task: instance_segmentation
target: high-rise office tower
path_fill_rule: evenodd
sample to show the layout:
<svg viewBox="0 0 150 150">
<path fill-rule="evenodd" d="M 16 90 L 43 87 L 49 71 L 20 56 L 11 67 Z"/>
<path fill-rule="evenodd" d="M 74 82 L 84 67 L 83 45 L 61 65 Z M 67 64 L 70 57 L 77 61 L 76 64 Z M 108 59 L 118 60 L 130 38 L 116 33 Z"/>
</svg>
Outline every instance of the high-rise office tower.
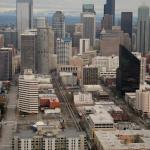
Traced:
<svg viewBox="0 0 150 150">
<path fill-rule="evenodd" d="M 82 23 L 78 23 L 76 24 L 75 25 L 75 33 L 80 33 L 83 37 L 83 24 Z"/>
<path fill-rule="evenodd" d="M 33 22 L 33 0 L 17 0 L 16 6 L 17 14 L 17 24 L 18 40 L 18 47 L 20 50 L 21 46 L 21 35 L 25 30 L 30 29 L 32 28 Z"/>
<path fill-rule="evenodd" d="M 56 52 L 56 44 L 57 38 L 65 38 L 65 17 L 63 12 L 61 11 L 56 11 L 53 16 L 52 19 L 52 28 L 54 32 L 54 44 L 55 54 Z"/>
<path fill-rule="evenodd" d="M 16 49 L 17 47 L 17 40 L 18 36 L 17 38 L 17 33 L 16 29 L 6 28 L 2 30 L 0 30 L 0 34 L 3 34 L 4 38 L 4 46 L 7 47 L 8 47 L 9 44 L 13 45 Z"/>
<path fill-rule="evenodd" d="M 4 35 L 2 34 L 0 34 L 0 48 L 4 47 Z"/>
<path fill-rule="evenodd" d="M 139 90 L 140 82 L 143 82 L 143 78 L 141 74 L 143 72 L 143 68 L 142 58 L 140 53 L 132 53 L 127 49 L 123 46 L 120 46 L 119 59 L 119 68 L 117 70 L 117 77 L 116 84 L 117 90 L 121 92 L 123 94 L 125 94 L 125 92 L 135 92 L 138 88 Z"/>
<path fill-rule="evenodd" d="M 98 68 L 97 67 L 89 66 L 91 67 L 88 66 L 86 67 L 84 67 L 83 70 L 82 78 L 83 82 L 83 85 L 97 85 L 98 83 Z"/>
<path fill-rule="evenodd" d="M 33 30 L 28 30 L 30 31 L 27 31 L 22 34 L 21 35 L 21 72 L 24 73 L 24 69 L 32 69 L 32 70 L 35 74 L 37 67 L 36 69 L 37 65 L 37 50 L 36 52 L 37 48 L 37 30 L 31 31 Z"/>
<path fill-rule="evenodd" d="M 0 51 L 0 80 L 4 81 L 5 80 L 11 80 L 12 78 L 12 48 L 1 48 Z"/>
<path fill-rule="evenodd" d="M 103 18 L 101 23 L 102 27 L 101 29 L 104 29 L 106 31 L 111 31 L 112 29 L 112 24 L 113 26 L 112 21 L 112 15 L 106 14 L 105 14 Z"/>
<path fill-rule="evenodd" d="M 81 55 L 86 52 L 90 51 L 90 39 L 80 39 L 80 53 Z"/>
<path fill-rule="evenodd" d="M 145 5 L 141 6 L 138 9 L 138 17 L 137 32 L 137 50 L 144 53 L 149 51 L 150 49 L 150 26 L 149 11 L 149 7 L 147 6 L 143 6 Z"/>
<path fill-rule="evenodd" d="M 82 13 L 81 14 L 81 23 L 83 23 L 83 38 L 90 39 L 90 45 L 93 46 L 94 46 L 95 41 L 96 27 L 96 14 L 93 7 L 94 7 L 93 4 L 85 4 L 87 5 L 83 5 L 83 9 L 84 8 Z"/>
<path fill-rule="evenodd" d="M 125 32 L 123 33 L 128 33 L 131 39 L 132 39 L 132 24 L 133 20 L 132 22 L 133 18 L 133 13 L 131 12 L 122 12 L 121 15 L 121 30 Z"/>
<path fill-rule="evenodd" d="M 82 12 L 88 12 L 95 13 L 94 4 L 83 4 L 82 8 Z"/>
<path fill-rule="evenodd" d="M 37 28 L 44 27 L 48 26 L 48 19 L 46 17 L 42 16 L 43 17 L 36 17 L 34 20 L 34 27 Z"/>
<path fill-rule="evenodd" d="M 54 53 L 54 33 L 50 27 L 47 27 L 43 28 L 38 28 L 37 33 L 37 43 L 38 49 L 37 47 L 38 52 L 37 53 L 38 57 L 37 59 L 38 61 L 37 65 L 37 69 L 38 73 L 43 74 L 49 74 L 49 73 L 52 68 L 52 57 Z"/>
<path fill-rule="evenodd" d="M 73 24 L 66 24 L 65 27 L 65 31 L 68 36 L 73 37 L 73 35 L 75 31 L 75 25 Z"/>
<path fill-rule="evenodd" d="M 79 50 L 80 40 L 83 36 L 83 24 L 82 23 L 78 23 L 76 24 L 75 25 L 75 31 L 72 37 L 72 46 L 75 47 Z"/>
<path fill-rule="evenodd" d="M 145 53 L 150 52 L 150 16 L 145 22 L 145 52 L 147 52 Z"/>
<path fill-rule="evenodd" d="M 123 33 L 123 32 L 120 27 L 113 27 L 111 32 L 107 32 L 104 30 L 102 30 L 100 38 L 100 52 L 102 56 L 106 56 L 119 55 L 119 46 L 120 44 L 125 46 L 125 47 L 130 49 L 131 47 L 131 40 L 128 34 L 127 33 Z"/>
<path fill-rule="evenodd" d="M 62 39 L 58 38 L 56 42 L 56 50 L 57 50 L 56 52 L 57 56 L 57 60 L 58 64 L 63 65 L 69 65 L 71 57 L 72 57 L 72 40 L 69 38 Z"/>
<path fill-rule="evenodd" d="M 106 4 L 104 6 L 104 15 L 107 14 L 112 16 L 112 21 L 114 26 L 115 24 L 115 0 L 107 0 Z"/>
</svg>

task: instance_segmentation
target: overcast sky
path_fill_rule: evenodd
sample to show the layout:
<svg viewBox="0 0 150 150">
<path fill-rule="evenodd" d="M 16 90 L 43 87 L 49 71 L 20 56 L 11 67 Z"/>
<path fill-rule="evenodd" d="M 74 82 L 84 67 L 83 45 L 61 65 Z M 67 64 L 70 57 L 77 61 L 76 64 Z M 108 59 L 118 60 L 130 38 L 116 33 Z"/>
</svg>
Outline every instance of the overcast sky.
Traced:
<svg viewBox="0 0 150 150">
<path fill-rule="evenodd" d="M 70 13 L 68 12 L 75 13 L 79 13 L 81 12 L 82 4 L 85 3 L 93 3 L 95 4 L 95 8 L 97 13 L 102 13 L 103 11 L 103 6 L 106 1 L 107 0 L 34 0 L 34 12 L 52 12 L 58 10 L 64 10 L 65 13 Z M 150 6 L 150 0 L 116 0 L 116 10 L 117 12 L 124 11 L 132 11 L 136 14 L 137 13 L 137 9 L 143 2 Z M 16 4 L 16 0 L 0 0 L 0 12 L 14 11 L 15 9 Z"/>
</svg>

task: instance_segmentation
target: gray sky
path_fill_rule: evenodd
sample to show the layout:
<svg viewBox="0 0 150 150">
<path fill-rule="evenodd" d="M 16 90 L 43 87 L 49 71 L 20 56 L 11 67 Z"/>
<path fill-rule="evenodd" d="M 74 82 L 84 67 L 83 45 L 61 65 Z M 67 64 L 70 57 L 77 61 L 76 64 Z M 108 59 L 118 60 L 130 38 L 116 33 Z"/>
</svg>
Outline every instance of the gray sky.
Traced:
<svg viewBox="0 0 150 150">
<path fill-rule="evenodd" d="M 103 11 L 103 6 L 106 1 L 107 0 L 34 0 L 34 12 L 48 12 L 59 10 L 64 10 L 64 12 L 69 14 L 70 13 L 77 14 L 81 12 L 82 4 L 85 3 L 93 3 L 95 4 L 95 8 L 97 13 L 102 13 Z M 137 9 L 143 2 L 150 6 L 150 0 L 116 0 L 116 10 L 117 12 L 124 11 L 132 11 L 136 14 L 137 13 Z M 15 5 L 16 0 L 0 0 L 0 12 L 14 11 L 15 9 L 16 3 Z"/>
</svg>

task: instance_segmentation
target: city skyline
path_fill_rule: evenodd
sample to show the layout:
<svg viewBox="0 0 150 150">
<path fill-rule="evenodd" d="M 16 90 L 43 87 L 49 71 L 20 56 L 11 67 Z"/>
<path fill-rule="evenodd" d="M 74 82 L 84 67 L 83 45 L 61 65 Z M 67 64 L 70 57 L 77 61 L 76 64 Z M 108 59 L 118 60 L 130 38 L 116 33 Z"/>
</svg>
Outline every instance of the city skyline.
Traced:
<svg viewBox="0 0 150 150">
<path fill-rule="evenodd" d="M 78 0 L 74 1 L 68 0 L 64 0 L 62 1 L 58 0 L 52 1 L 54 0 L 44 0 L 44 2 L 39 0 L 34 0 L 34 13 L 42 13 L 53 12 L 57 10 L 63 10 L 66 14 L 73 13 L 70 15 L 77 15 L 81 12 L 82 8 L 82 4 L 85 3 L 92 3 L 95 5 L 95 9 L 97 13 L 98 14 L 104 13 L 103 12 L 103 6 L 106 2 L 106 0 L 92 0 L 94 1 L 86 0 Z M 137 11 L 138 7 L 144 3 L 149 6 L 149 0 L 142 0 L 144 1 L 138 0 L 131 1 L 127 0 L 116 0 L 116 13 L 120 13 L 122 11 L 133 11 L 134 15 L 137 15 Z M 0 13 L 7 12 L 14 12 L 16 9 L 16 0 L 1 0 L 0 4 Z M 131 2 L 129 6 L 127 1 Z M 66 3 L 69 5 L 64 5 L 62 4 Z M 136 2 L 136 6 L 135 4 Z M 125 7 L 126 6 L 128 7 Z"/>
</svg>

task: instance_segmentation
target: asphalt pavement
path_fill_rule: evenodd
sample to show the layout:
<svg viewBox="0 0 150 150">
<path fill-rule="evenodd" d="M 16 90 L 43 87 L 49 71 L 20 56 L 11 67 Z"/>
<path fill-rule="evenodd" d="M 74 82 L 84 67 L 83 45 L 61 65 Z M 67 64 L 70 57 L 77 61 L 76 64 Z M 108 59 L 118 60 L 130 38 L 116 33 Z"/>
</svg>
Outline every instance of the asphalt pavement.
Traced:
<svg viewBox="0 0 150 150">
<path fill-rule="evenodd" d="M 10 89 L 8 96 L 8 101 L 6 113 L 2 122 L 1 121 L 2 125 L 1 131 L 0 144 L 0 150 L 11 150 L 11 146 L 13 134 L 16 130 L 17 124 L 17 118 L 16 111 L 17 99 L 16 94 L 17 88 L 14 86 L 13 85 Z"/>
</svg>

